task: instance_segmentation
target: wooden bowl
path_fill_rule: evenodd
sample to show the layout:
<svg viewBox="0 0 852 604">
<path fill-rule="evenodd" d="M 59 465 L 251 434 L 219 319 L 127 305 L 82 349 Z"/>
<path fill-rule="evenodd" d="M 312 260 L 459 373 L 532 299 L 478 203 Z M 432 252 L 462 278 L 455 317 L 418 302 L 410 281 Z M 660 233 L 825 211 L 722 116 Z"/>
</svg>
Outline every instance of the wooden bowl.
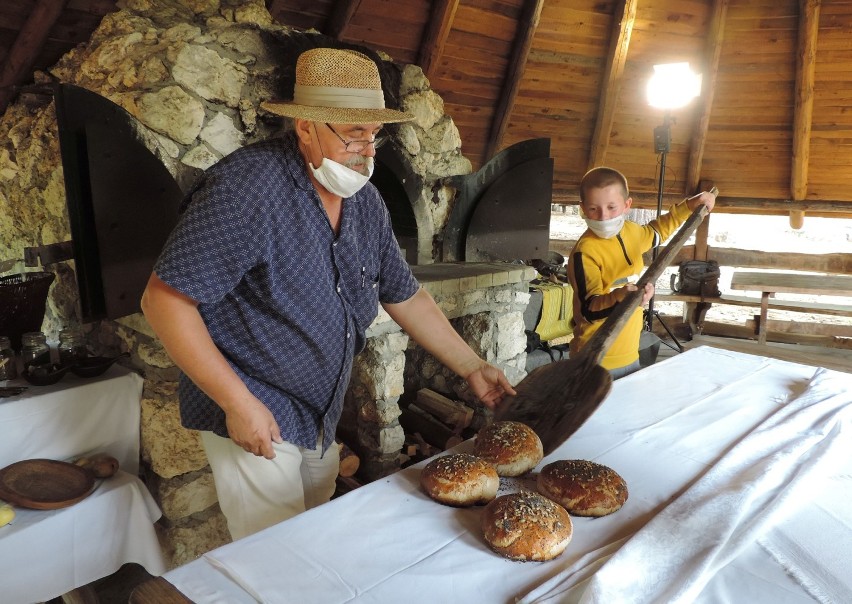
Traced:
<svg viewBox="0 0 852 604">
<path fill-rule="evenodd" d="M 0 498 L 15 505 L 32 509 L 43 510 L 57 509 L 73 505 L 88 496 L 94 490 L 95 478 L 91 471 L 71 463 L 47 459 L 30 459 L 14 463 L 0 470 Z"/>
</svg>

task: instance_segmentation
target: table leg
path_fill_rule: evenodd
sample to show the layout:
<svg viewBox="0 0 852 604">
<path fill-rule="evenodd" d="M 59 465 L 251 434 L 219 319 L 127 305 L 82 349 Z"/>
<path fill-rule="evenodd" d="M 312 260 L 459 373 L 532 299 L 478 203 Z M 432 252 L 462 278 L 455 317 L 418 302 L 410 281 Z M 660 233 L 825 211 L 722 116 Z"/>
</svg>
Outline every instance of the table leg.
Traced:
<svg viewBox="0 0 852 604">
<path fill-rule="evenodd" d="M 758 344 L 765 344 L 767 336 L 767 325 L 768 303 L 770 292 L 762 292 L 761 300 L 760 315 L 758 330 Z"/>
</svg>

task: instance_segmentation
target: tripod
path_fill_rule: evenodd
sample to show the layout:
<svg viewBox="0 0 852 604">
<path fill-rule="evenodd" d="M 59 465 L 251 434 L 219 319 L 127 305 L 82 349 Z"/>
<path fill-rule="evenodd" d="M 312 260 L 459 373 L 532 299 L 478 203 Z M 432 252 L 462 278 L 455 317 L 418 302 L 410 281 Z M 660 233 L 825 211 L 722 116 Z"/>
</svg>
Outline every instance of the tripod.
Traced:
<svg viewBox="0 0 852 604">
<path fill-rule="evenodd" d="M 666 158 L 671 146 L 671 125 L 674 121 L 669 112 L 666 111 L 662 125 L 655 127 L 654 132 L 654 141 L 655 151 L 660 154 L 660 170 L 658 182 L 658 190 L 656 212 L 657 220 L 661 216 L 664 186 L 665 180 Z M 668 347 L 679 352 L 684 352 L 684 348 L 663 320 L 658 311 L 654 309 L 654 296 L 649 300 L 648 308 L 644 313 L 646 331 L 653 333 L 653 318 L 657 319 L 673 342 L 675 346 L 661 340 Z M 659 245 L 652 248 L 652 258 L 657 259 Z"/>
</svg>

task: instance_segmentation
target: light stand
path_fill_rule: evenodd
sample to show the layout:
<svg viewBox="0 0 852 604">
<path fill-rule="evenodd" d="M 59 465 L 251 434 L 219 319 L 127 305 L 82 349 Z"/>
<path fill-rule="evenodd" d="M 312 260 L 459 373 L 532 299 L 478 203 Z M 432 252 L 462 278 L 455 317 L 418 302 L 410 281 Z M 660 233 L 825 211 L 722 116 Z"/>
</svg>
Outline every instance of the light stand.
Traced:
<svg viewBox="0 0 852 604">
<path fill-rule="evenodd" d="M 663 124 L 654 128 L 654 141 L 655 151 L 660 154 L 660 170 L 658 182 L 658 190 L 656 212 L 656 219 L 661 218 L 666 166 L 666 158 L 671 146 L 671 125 L 674 121 L 669 111 L 665 111 Z M 648 307 L 645 313 L 645 329 L 653 334 L 653 320 L 655 316 L 675 345 L 674 346 L 662 340 L 668 347 L 679 352 L 683 352 L 684 348 L 654 308 L 654 296 L 648 301 Z M 657 259 L 659 244 L 652 248 L 652 258 Z"/>
</svg>

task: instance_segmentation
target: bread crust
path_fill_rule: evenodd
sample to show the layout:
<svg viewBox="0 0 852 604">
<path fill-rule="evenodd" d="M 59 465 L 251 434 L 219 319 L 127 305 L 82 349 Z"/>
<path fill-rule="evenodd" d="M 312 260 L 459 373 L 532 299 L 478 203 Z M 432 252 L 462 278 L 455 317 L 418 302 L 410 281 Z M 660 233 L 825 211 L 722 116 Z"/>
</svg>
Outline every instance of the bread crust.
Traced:
<svg viewBox="0 0 852 604">
<path fill-rule="evenodd" d="M 420 483 L 425 492 L 434 500 L 447 505 L 462 507 L 488 503 L 495 498 L 499 487 L 499 477 L 493 466 L 485 461 L 469 454 L 456 453 L 440 456 L 430 461 L 421 471 Z"/>
<path fill-rule="evenodd" d="M 508 421 L 496 421 L 482 428 L 476 436 L 474 444 L 473 454 L 493 464 L 499 476 L 512 477 L 521 475 L 533 469 L 543 459 L 543 448 L 540 438 L 530 427 L 520 422 Z"/>
<path fill-rule="evenodd" d="M 544 465 L 537 478 L 537 488 L 540 493 L 564 507 L 572 516 L 599 517 L 616 512 L 621 508 L 628 498 L 628 491 L 626 483 L 620 475 L 608 466 L 585 460 L 560 460 Z"/>
<path fill-rule="evenodd" d="M 521 561 L 541 561 L 550 560 L 562 554 L 570 542 L 573 535 L 573 526 L 570 516 L 563 507 L 537 493 L 530 491 L 523 491 L 498 497 L 487 505 L 482 514 L 481 523 L 484 538 L 493 551 L 510 559 Z"/>
</svg>

